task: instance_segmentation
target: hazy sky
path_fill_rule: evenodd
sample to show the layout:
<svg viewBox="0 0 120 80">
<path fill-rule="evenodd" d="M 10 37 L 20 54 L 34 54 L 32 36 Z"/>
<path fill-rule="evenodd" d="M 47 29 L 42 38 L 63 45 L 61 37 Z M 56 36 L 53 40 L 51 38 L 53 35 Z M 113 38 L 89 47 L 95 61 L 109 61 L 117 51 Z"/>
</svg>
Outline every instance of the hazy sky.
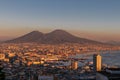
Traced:
<svg viewBox="0 0 120 80">
<path fill-rule="evenodd" d="M 55 29 L 63 29 L 68 31 L 78 36 L 92 39 L 96 40 L 105 41 L 113 40 L 120 41 L 120 36 L 119 38 L 120 32 L 120 0 L 0 0 L 0 40 L 8 39 L 17 37 L 24 34 L 34 30 L 38 30 L 42 32 L 49 32 Z"/>
</svg>

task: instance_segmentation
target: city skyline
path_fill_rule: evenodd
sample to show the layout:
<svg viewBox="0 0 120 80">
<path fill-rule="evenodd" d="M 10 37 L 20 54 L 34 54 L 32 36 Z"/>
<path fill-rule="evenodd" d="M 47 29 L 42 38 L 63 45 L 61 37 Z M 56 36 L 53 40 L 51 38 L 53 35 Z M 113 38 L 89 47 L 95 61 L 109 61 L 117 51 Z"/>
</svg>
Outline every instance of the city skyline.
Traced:
<svg viewBox="0 0 120 80">
<path fill-rule="evenodd" d="M 80 0 L 34 0 L 36 1 L 30 0 L 14 0 L 10 1 L 8 0 L 3 0 L 5 1 L 0 1 L 0 18 L 0 40 L 5 40 L 15 38 L 32 31 L 37 30 L 45 33 L 50 32 L 56 29 L 62 29 L 67 31 L 77 36 L 94 40 L 101 41 L 109 41 L 113 40 L 116 41 L 120 41 L 120 38 L 118 37 L 120 34 L 119 29 L 120 31 L 120 22 L 119 24 L 120 19 L 119 15 L 120 11 L 119 9 L 120 7 L 119 2 L 120 4 L 120 1 L 114 0 L 116 1 L 110 0 L 103 0 L 99 1 L 93 0 L 89 1 L 89 0 L 84 1 Z"/>
</svg>

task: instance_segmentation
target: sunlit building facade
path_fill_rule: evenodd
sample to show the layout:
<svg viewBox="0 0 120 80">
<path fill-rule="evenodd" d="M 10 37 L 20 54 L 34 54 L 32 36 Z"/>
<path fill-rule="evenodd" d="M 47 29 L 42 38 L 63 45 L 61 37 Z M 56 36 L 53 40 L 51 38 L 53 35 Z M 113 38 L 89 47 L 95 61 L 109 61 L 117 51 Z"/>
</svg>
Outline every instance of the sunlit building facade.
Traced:
<svg viewBox="0 0 120 80">
<path fill-rule="evenodd" d="M 94 71 L 101 71 L 101 69 L 102 57 L 98 54 L 94 54 L 93 57 L 93 63 Z"/>
</svg>

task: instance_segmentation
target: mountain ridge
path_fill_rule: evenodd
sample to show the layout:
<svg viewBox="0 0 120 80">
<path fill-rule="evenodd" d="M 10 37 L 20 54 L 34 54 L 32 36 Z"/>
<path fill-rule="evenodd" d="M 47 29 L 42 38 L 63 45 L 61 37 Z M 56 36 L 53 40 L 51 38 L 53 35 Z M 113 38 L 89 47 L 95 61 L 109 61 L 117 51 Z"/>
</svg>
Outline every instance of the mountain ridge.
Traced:
<svg viewBox="0 0 120 80">
<path fill-rule="evenodd" d="M 29 33 L 14 39 L 5 41 L 5 43 L 26 43 L 33 42 L 47 44 L 54 44 L 69 43 L 74 43 L 89 44 L 102 44 L 104 43 L 100 42 L 84 38 L 81 38 L 73 35 L 64 30 L 58 29 L 56 30 L 55 30 L 51 32 L 47 33 L 43 33 L 38 31 L 33 31 Z"/>
</svg>

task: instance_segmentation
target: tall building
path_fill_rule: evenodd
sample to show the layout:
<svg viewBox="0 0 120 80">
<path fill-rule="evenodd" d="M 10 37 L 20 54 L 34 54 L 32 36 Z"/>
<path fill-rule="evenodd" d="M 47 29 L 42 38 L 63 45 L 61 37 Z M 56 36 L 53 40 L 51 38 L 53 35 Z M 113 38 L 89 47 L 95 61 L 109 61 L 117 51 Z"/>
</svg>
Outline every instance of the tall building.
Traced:
<svg viewBox="0 0 120 80">
<path fill-rule="evenodd" d="M 71 68 L 75 70 L 76 69 L 78 68 L 78 62 L 76 61 L 72 61 L 71 64 Z"/>
<path fill-rule="evenodd" d="M 98 54 L 94 54 L 93 57 L 93 63 L 94 71 L 101 71 L 101 61 L 102 57 Z"/>
</svg>

